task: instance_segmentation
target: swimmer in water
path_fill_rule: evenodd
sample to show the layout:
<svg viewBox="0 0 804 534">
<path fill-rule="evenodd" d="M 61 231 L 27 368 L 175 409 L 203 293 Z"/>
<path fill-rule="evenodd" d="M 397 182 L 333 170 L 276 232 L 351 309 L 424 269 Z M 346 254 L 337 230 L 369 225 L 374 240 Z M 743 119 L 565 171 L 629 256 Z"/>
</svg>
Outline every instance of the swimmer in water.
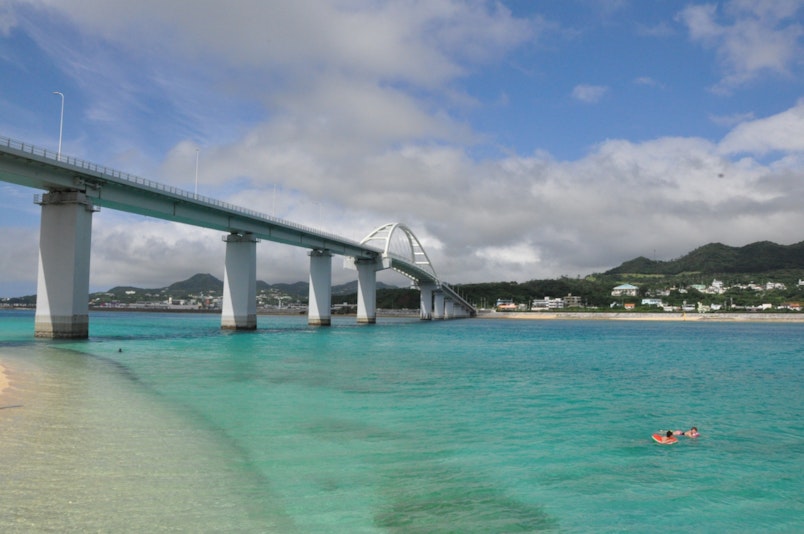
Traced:
<svg viewBox="0 0 804 534">
<path fill-rule="evenodd" d="M 699 435 L 697 427 L 693 426 L 690 430 L 687 431 L 677 430 L 673 432 L 673 435 L 680 436 L 678 435 L 683 435 L 689 438 L 697 438 Z"/>
<path fill-rule="evenodd" d="M 665 443 L 675 441 L 674 434 L 674 432 L 668 430 L 665 435 L 661 439 L 660 443 Z"/>
</svg>

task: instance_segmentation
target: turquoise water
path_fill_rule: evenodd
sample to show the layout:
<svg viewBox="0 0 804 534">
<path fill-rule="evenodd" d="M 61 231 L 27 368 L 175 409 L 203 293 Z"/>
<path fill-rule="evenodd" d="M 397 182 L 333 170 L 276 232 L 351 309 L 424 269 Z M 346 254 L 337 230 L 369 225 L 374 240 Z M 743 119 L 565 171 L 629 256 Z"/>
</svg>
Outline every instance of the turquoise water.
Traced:
<svg viewBox="0 0 804 534">
<path fill-rule="evenodd" d="M 222 332 L 218 316 L 120 313 L 92 314 L 89 340 L 65 342 L 34 340 L 32 312 L 1 312 L 0 317 L 0 360 L 9 368 L 14 387 L 0 398 L 0 419 L 6 459 L 0 497 L 0 532 L 56 531 L 439 532 L 639 531 L 685 525 L 705 532 L 791 532 L 804 530 L 802 387 L 804 364 L 804 324 L 467 320 L 440 322 L 382 318 L 375 326 L 356 326 L 353 318 L 337 319 L 330 328 L 308 328 L 304 317 L 260 316 L 258 332 Z M 658 429 L 698 427 L 702 436 L 664 447 L 649 438 Z"/>
</svg>

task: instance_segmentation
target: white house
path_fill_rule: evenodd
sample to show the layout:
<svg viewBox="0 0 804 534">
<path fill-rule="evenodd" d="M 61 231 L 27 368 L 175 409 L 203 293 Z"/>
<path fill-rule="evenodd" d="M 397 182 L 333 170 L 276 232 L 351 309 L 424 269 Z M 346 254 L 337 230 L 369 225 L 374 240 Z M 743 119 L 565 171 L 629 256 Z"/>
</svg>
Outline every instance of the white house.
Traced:
<svg viewBox="0 0 804 534">
<path fill-rule="evenodd" d="M 611 296 L 636 296 L 639 288 L 630 284 L 622 284 L 612 289 Z"/>
<path fill-rule="evenodd" d="M 662 299 L 652 298 L 643 298 L 641 302 L 642 307 L 643 306 L 652 306 L 663 307 L 664 305 L 662 301 Z"/>
<path fill-rule="evenodd" d="M 544 299 L 534 299 L 532 302 L 532 308 L 537 310 L 546 309 L 563 309 L 565 305 L 564 300 L 560 298 L 556 298 L 552 299 L 548 296 L 545 296 Z"/>
</svg>

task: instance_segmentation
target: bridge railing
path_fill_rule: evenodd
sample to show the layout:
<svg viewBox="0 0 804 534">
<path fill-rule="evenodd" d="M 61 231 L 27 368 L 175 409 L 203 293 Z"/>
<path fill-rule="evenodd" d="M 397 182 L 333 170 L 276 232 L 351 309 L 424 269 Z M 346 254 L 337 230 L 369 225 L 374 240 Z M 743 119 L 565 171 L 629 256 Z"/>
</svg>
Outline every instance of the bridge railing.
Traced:
<svg viewBox="0 0 804 534">
<path fill-rule="evenodd" d="M 428 276 L 433 281 L 438 283 L 439 281 L 432 266 L 429 263 L 417 262 L 413 259 L 407 257 L 403 255 L 389 251 L 387 254 L 390 258 L 409 264 Z"/>
<path fill-rule="evenodd" d="M 369 248 L 356 241 L 290 221 L 238 206 L 161 183 L 150 180 L 111 168 L 66 155 L 31 144 L 0 136 L 0 145 L 22 152 L 64 164 L 83 170 L 92 172 L 121 181 L 152 189 L 161 192 L 167 193 L 193 201 L 251 217 L 268 221 L 287 227 L 346 243 L 363 248 Z"/>
</svg>

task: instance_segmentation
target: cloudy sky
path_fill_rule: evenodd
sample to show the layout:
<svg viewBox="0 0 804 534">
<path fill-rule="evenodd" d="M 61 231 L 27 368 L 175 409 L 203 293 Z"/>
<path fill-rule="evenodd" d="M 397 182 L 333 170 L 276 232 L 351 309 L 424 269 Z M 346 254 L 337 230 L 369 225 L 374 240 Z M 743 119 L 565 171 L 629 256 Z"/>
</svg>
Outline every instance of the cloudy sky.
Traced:
<svg viewBox="0 0 804 534">
<path fill-rule="evenodd" d="M 194 191 L 198 155 L 198 193 L 359 240 L 382 223 L 403 222 L 421 239 L 441 279 L 454 283 L 583 276 L 608 269 L 640 255 L 668 261 L 710 241 L 739 246 L 764 239 L 789 245 L 804 240 L 804 0 L 722 1 L 554 0 L 234 0 L 0 0 L 0 135 L 56 149 L 59 136 L 60 90 L 64 95 L 63 153 Z M 157 288 L 202 271 L 223 277 L 224 246 L 218 233 L 103 209 L 93 220 L 91 287 L 98 291 L 121 283 Z M 35 190 L 0 182 L 0 296 L 26 295 L 36 291 L 39 209 L 32 201 Z M 308 259 L 305 250 L 264 242 L 258 246 L 258 278 L 271 283 L 307 280 Z M 334 283 L 355 279 L 336 257 L 333 263 Z"/>
</svg>

